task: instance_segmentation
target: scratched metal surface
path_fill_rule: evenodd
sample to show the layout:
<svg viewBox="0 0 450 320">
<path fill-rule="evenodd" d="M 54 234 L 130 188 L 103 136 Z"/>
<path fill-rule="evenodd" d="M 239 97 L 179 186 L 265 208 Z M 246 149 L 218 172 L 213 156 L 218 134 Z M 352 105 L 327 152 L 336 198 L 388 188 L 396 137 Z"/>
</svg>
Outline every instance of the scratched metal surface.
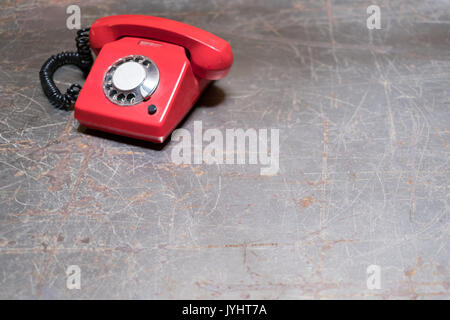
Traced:
<svg viewBox="0 0 450 320">
<path fill-rule="evenodd" d="M 38 78 L 39 67 L 50 54 L 74 48 L 74 33 L 65 27 L 67 1 L 1 1 L 0 18 L 0 298 L 102 298 L 284 298 L 288 299 L 307 298 L 449 298 L 449 252 L 448 193 L 449 169 L 450 7 L 447 1 L 379 1 L 383 29 L 370 31 L 366 27 L 366 8 L 372 1 L 198 1 L 82 1 L 82 25 L 89 25 L 98 17 L 122 13 L 139 13 L 172 18 L 204 28 L 230 41 L 236 60 L 228 78 L 218 81 L 205 94 L 181 127 L 192 130 L 194 120 L 201 120 L 205 128 L 280 128 L 280 170 L 277 176 L 260 176 L 258 165 L 174 165 L 170 160 L 173 142 L 159 149 L 145 143 L 81 129 L 70 112 L 55 110 L 42 94 Z M 70 265 L 81 266 L 81 290 L 67 290 L 65 270 Z M 369 290 L 366 285 L 366 268 L 373 264 L 381 266 L 381 290 Z M 82 77 L 76 69 L 66 67 L 55 76 L 62 87 Z"/>
</svg>

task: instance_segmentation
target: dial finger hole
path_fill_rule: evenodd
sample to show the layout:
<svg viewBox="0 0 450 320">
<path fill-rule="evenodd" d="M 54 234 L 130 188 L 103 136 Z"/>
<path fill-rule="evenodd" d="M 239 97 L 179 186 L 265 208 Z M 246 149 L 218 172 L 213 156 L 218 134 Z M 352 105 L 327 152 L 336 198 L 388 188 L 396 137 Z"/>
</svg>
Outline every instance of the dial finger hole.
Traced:
<svg viewBox="0 0 450 320">
<path fill-rule="evenodd" d="M 133 103 L 135 100 L 135 95 L 133 93 L 129 93 L 126 98 L 126 99 L 129 103 Z"/>
<path fill-rule="evenodd" d="M 120 93 L 117 97 L 117 99 L 119 102 L 123 102 L 125 99 L 125 95 L 122 93 Z"/>
<path fill-rule="evenodd" d="M 117 90 L 116 90 L 112 89 L 114 90 L 109 91 L 109 95 L 111 98 L 115 96 L 117 94 Z"/>
</svg>

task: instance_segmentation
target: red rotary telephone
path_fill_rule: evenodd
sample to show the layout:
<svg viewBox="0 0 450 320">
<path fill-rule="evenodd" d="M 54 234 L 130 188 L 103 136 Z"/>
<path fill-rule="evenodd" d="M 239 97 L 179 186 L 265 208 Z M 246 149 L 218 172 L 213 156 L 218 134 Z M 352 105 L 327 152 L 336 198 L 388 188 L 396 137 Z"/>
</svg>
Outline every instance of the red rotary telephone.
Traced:
<svg viewBox="0 0 450 320">
<path fill-rule="evenodd" d="M 138 15 L 117 15 L 98 19 L 91 28 L 78 31 L 77 44 L 78 52 L 65 52 L 49 58 L 43 66 L 40 73 L 41 82 L 44 92 L 54 105 L 60 107 L 67 107 L 75 102 L 75 117 L 83 126 L 121 135 L 161 143 L 166 139 L 192 107 L 197 99 L 210 81 L 220 79 L 227 75 L 233 62 L 233 54 L 228 42 L 208 32 L 180 22 L 157 17 Z M 75 64 L 88 74 L 83 88 L 77 84 L 72 85 L 65 94 L 61 94 L 53 82 L 53 75 L 57 68 L 65 64 Z M 93 64 L 89 44 L 97 58 Z"/>
</svg>

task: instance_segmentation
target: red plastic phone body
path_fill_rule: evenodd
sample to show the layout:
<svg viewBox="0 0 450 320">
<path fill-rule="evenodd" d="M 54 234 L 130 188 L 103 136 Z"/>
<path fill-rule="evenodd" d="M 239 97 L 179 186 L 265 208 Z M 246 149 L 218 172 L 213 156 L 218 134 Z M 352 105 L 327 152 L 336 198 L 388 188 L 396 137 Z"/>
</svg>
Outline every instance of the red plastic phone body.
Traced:
<svg viewBox="0 0 450 320">
<path fill-rule="evenodd" d="M 90 29 L 90 41 L 93 51 L 98 55 L 75 104 L 75 118 L 84 126 L 112 133 L 160 143 L 165 140 L 189 111 L 209 82 L 226 76 L 232 64 L 233 57 L 230 45 L 224 40 L 203 30 L 178 22 L 162 18 L 137 15 L 122 15 L 98 19 Z M 107 98 L 103 90 L 103 81 L 105 73 L 112 64 L 119 59 L 130 55 L 142 55 L 152 60 L 159 69 L 159 83 L 149 100 L 130 106 L 117 105 Z M 148 108 L 152 103 L 157 109 L 156 113 L 149 114 Z M 186 49 L 189 53 L 189 59 L 186 53 Z"/>
</svg>

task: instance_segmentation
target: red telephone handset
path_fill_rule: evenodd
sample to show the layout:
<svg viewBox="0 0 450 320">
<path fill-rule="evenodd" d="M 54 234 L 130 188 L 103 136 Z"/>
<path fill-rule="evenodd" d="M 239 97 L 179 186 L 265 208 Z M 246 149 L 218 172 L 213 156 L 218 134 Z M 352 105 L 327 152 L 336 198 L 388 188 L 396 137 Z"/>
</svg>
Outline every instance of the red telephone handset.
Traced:
<svg viewBox="0 0 450 320">
<path fill-rule="evenodd" d="M 75 103 L 75 118 L 85 126 L 113 133 L 160 143 L 166 139 L 191 108 L 208 83 L 226 76 L 230 70 L 233 60 L 232 50 L 228 42 L 208 32 L 186 24 L 162 18 L 139 15 L 119 15 L 98 19 L 92 26 L 89 33 L 90 46 L 98 56 Z"/>
<path fill-rule="evenodd" d="M 190 61 L 194 72 L 198 77 L 211 80 L 221 79 L 227 75 L 231 67 L 233 60 L 233 56 L 231 48 L 228 42 L 210 33 L 198 28 L 176 21 L 158 17 L 138 15 L 121 15 L 102 18 L 95 21 L 90 30 L 90 43 L 93 51 L 97 54 L 106 43 L 114 41 L 124 37 L 136 37 L 157 40 L 179 45 L 187 49 L 191 57 Z"/>
</svg>

